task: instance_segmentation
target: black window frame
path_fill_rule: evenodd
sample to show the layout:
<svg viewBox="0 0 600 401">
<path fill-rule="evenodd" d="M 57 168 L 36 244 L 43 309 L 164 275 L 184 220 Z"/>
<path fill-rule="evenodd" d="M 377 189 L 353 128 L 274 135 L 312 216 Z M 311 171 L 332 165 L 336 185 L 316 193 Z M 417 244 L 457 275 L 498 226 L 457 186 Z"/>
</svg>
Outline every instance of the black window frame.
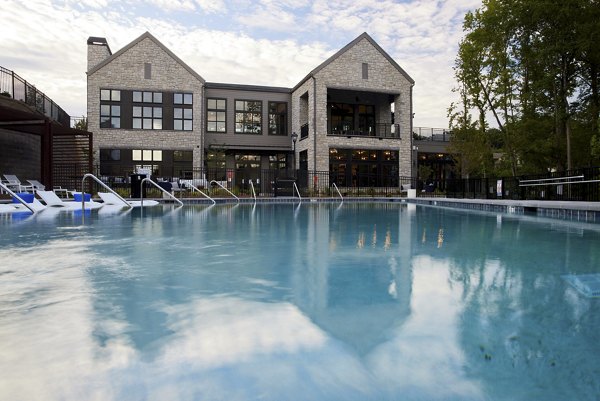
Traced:
<svg viewBox="0 0 600 401">
<path fill-rule="evenodd" d="M 268 134 L 275 136 L 288 136 L 288 102 L 282 101 L 268 101 Z M 271 106 L 273 105 L 285 105 L 285 109 L 283 112 L 275 110 L 275 113 L 272 113 Z M 273 119 L 278 123 L 274 127 L 272 124 Z M 283 123 L 280 122 L 283 117 Z"/>
<path fill-rule="evenodd" d="M 206 132 L 211 133 L 227 133 L 227 98 L 218 98 L 212 97 L 206 99 Z M 223 121 L 217 119 L 213 121 L 211 120 L 209 115 L 212 111 L 213 112 L 217 113 L 216 115 L 217 117 L 218 113 L 223 113 Z M 218 101 L 224 101 L 226 105 L 222 109 L 218 107 Z M 215 123 L 216 130 L 211 130 L 208 123 Z M 209 102 L 215 100 L 215 108 L 210 108 Z M 222 131 L 218 129 L 219 125 L 222 121 L 224 123 Z"/>
<path fill-rule="evenodd" d="M 99 122 L 99 127 L 102 129 L 121 129 L 122 108 L 121 104 L 122 100 L 121 91 L 120 89 L 104 88 L 100 88 L 100 99 Z M 108 93 L 107 97 L 103 96 Z"/>
<path fill-rule="evenodd" d="M 234 130 L 235 134 L 246 135 L 263 135 L 263 101 L 254 99 L 234 99 L 234 104 L 235 120 L 234 118 L 235 129 Z M 256 103 L 260 105 L 260 109 L 257 111 L 248 111 L 244 109 L 238 109 L 238 102 L 244 102 L 244 104 L 251 102 Z M 259 116 L 259 120 L 260 120 L 258 124 L 259 132 L 252 132 L 252 130 L 245 130 L 249 123 L 256 127 L 254 120 L 254 116 Z M 242 131 L 238 131 L 238 124 L 241 124 L 243 129 Z M 238 122 L 238 115 L 242 115 L 242 122 Z M 247 118 L 250 114 L 252 117 L 249 122 Z M 244 108 L 248 108 L 247 104 Z"/>
<path fill-rule="evenodd" d="M 193 106 L 194 102 L 193 101 L 193 93 L 189 92 L 174 92 L 173 95 L 173 104 L 176 105 L 186 105 Z M 181 96 L 181 102 L 178 102 L 177 99 L 178 96 Z M 190 99 L 189 104 L 187 101 L 188 97 Z"/>
</svg>

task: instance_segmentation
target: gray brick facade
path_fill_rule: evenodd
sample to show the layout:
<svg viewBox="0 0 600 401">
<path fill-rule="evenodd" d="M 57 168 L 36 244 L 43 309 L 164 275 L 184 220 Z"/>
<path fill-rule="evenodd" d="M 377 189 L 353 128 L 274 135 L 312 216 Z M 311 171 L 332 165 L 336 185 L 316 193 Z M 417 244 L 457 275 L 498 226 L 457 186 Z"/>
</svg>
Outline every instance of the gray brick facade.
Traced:
<svg viewBox="0 0 600 401">
<path fill-rule="evenodd" d="M 293 116 L 294 130 L 300 130 L 300 97 L 308 93 L 308 107 L 309 137 L 301 141 L 296 152 L 308 150 L 309 170 L 327 171 L 329 167 L 329 148 L 391 149 L 399 151 L 399 175 L 404 176 L 412 176 L 412 134 L 412 80 L 395 65 L 391 62 L 389 58 L 367 35 L 363 34 L 354 42 L 327 61 L 308 76 L 302 84 L 294 88 L 292 95 L 293 111 L 298 114 Z M 394 122 L 400 125 L 401 139 L 381 139 L 373 137 L 353 137 L 327 136 L 327 112 L 328 98 L 330 90 L 340 90 L 357 97 L 372 94 L 380 94 L 379 99 L 384 99 L 385 95 L 393 96 L 394 110 Z M 386 102 L 376 100 L 377 119 L 381 122 L 391 122 L 391 114 L 386 115 Z M 368 78 L 363 78 L 363 64 L 368 64 Z"/>
<path fill-rule="evenodd" d="M 99 163 L 99 149 L 104 148 L 159 149 L 186 150 L 193 151 L 193 166 L 202 166 L 203 158 L 203 115 L 202 111 L 204 82 L 164 48 L 155 38 L 148 34 L 145 34 L 126 48 L 104 60 L 104 66 L 100 61 L 88 74 L 88 130 L 94 133 L 94 162 Z M 100 89 L 106 89 L 169 92 L 185 92 L 193 94 L 193 130 L 189 131 L 100 128 Z M 151 78 L 145 78 L 145 64 L 151 64 Z M 105 47 L 91 44 L 87 47 Z"/>
<path fill-rule="evenodd" d="M 295 149 L 295 169 L 300 167 L 300 153 L 306 151 L 309 161 L 303 166 L 309 170 L 329 171 L 329 152 L 331 148 L 393 150 L 399 152 L 398 171 L 401 176 L 412 176 L 412 88 L 414 81 L 365 32 L 310 73 L 294 89 L 223 84 L 206 84 L 202 78 L 147 32 L 112 56 L 106 42 L 88 41 L 88 114 L 89 130 L 94 132 L 94 160 L 99 161 L 98 149 L 106 148 L 193 150 L 193 168 L 203 167 L 204 151 L 212 144 L 226 146 L 230 149 L 245 149 L 251 151 L 253 145 L 257 150 L 270 148 L 286 152 L 292 152 L 291 133 L 297 133 L 299 137 Z M 194 93 L 193 131 L 125 129 L 100 128 L 100 89 Z M 374 106 L 376 123 L 391 126 L 392 121 L 400 127 L 400 138 L 372 136 L 349 136 L 328 134 L 328 109 L 332 96 L 341 103 L 368 104 Z M 254 99 L 263 101 L 262 136 L 239 135 L 234 132 L 235 116 L 233 104 L 236 99 Z M 206 134 L 206 97 L 227 98 L 227 132 L 220 134 Z M 266 135 L 268 128 L 267 104 L 271 101 L 288 101 L 289 131 L 287 136 Z M 301 138 L 302 127 L 308 123 L 308 137 Z"/>
</svg>

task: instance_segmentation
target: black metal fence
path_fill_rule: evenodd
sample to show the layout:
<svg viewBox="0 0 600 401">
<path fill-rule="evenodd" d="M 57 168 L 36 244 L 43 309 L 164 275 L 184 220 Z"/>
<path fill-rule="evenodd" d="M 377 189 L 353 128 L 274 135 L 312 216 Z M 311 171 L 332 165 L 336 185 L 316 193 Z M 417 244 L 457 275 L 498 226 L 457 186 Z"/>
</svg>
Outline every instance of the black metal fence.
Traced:
<svg viewBox="0 0 600 401">
<path fill-rule="evenodd" d="M 582 201 L 600 201 L 600 167 L 591 167 L 559 172 L 552 172 L 541 174 L 516 177 L 457 179 L 430 182 L 431 193 L 438 194 L 453 198 L 490 199 L 535 200 Z"/>
<path fill-rule="evenodd" d="M 42 92 L 33 85 L 22 78 L 12 71 L 0 66 L 0 95 L 5 96 L 22 101 L 33 107 L 40 112 L 62 124 L 68 128 L 70 125 L 70 116 L 59 106 Z"/>
<path fill-rule="evenodd" d="M 232 196 L 222 189 L 221 185 L 238 196 L 253 197 L 252 186 L 257 197 L 297 196 L 294 183 L 303 197 L 339 197 L 338 190 L 345 197 L 378 197 L 407 196 L 407 189 L 415 190 L 416 196 L 480 199 L 591 201 L 600 201 L 600 167 L 575 170 L 517 177 L 456 179 L 437 181 L 421 181 L 411 177 L 384 177 L 372 174 L 359 174 L 353 178 L 351 186 L 339 186 L 335 189 L 336 177 L 333 172 L 321 171 L 291 170 L 196 169 L 182 177 L 152 176 L 155 181 L 168 182 L 176 182 L 185 189 L 179 195 L 191 197 L 202 197 L 199 193 L 192 189 L 192 185 L 214 197 L 228 197 Z M 131 176 L 134 172 L 123 170 L 117 175 L 101 175 L 98 166 L 92 172 L 104 182 L 124 196 L 131 196 Z M 63 164 L 60 169 L 55 168 L 56 181 L 71 183 L 70 190 L 80 189 L 81 178 L 85 172 L 79 167 L 70 168 Z M 162 196 L 160 191 L 148 185 L 147 196 L 158 197 Z M 90 180 L 86 185 L 86 191 L 98 191 L 100 188 Z"/>
</svg>

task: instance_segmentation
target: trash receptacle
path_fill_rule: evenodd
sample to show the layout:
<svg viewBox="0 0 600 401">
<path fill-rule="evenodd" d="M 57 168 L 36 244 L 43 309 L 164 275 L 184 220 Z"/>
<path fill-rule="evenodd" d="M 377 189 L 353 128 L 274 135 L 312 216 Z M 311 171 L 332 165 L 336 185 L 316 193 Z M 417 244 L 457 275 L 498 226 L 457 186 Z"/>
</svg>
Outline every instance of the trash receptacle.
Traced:
<svg viewBox="0 0 600 401">
<path fill-rule="evenodd" d="M 141 198 L 142 196 L 141 182 L 147 176 L 144 174 L 131 174 L 130 176 L 131 188 L 131 197 L 134 198 Z M 144 185 L 143 192 L 143 197 L 146 198 L 146 189 Z"/>
</svg>

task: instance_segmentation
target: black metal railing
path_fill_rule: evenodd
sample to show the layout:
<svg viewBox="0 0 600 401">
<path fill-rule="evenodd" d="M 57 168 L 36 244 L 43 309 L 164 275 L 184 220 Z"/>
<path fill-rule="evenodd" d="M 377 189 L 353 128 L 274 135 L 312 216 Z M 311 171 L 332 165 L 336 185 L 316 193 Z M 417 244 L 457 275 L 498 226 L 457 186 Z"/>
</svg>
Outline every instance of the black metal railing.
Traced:
<svg viewBox="0 0 600 401">
<path fill-rule="evenodd" d="M 413 140 L 422 141 L 449 142 L 451 137 L 452 133 L 450 130 L 440 128 L 417 127 L 413 127 Z"/>
<path fill-rule="evenodd" d="M 211 196 L 224 197 L 230 196 L 218 186 L 210 183 L 214 180 L 238 196 L 252 197 L 251 179 L 258 197 L 292 196 L 291 187 L 292 183 L 296 183 L 303 197 L 322 197 L 335 196 L 338 192 L 332 189 L 332 184 L 336 184 L 344 196 L 372 197 L 383 196 L 405 196 L 408 188 L 416 190 L 416 196 L 480 199 L 545 200 L 580 201 L 600 202 L 600 167 L 567 171 L 517 177 L 428 180 L 424 181 L 409 177 L 357 173 L 349 179 L 340 180 L 336 172 L 301 170 L 254 170 L 210 168 L 193 169 L 178 176 L 152 176 L 157 181 L 177 182 L 189 188 L 181 196 L 202 196 L 190 189 L 188 183 L 209 192 Z M 124 168 L 120 171 L 102 175 L 97 165 L 92 172 L 103 181 L 124 196 L 130 196 L 132 169 Z M 65 164 L 55 169 L 56 181 L 71 190 L 80 189 L 81 176 L 88 171 L 80 165 L 71 165 Z M 162 196 L 156 189 L 148 188 L 148 196 Z M 96 192 L 99 188 L 85 188 Z"/>
<path fill-rule="evenodd" d="M 37 89 L 36 87 L 19 76 L 12 71 L 0 66 L 0 96 L 6 96 L 23 102 L 34 108 L 48 117 L 53 119 L 66 127 L 70 127 L 70 116 L 59 106 L 42 92 Z"/>
<path fill-rule="evenodd" d="M 383 138 L 400 139 L 400 124 L 380 123 L 375 123 L 375 124 L 360 130 L 356 130 L 349 126 L 343 124 L 332 127 L 328 134 L 332 136 L 363 137 L 370 137 Z"/>
</svg>

